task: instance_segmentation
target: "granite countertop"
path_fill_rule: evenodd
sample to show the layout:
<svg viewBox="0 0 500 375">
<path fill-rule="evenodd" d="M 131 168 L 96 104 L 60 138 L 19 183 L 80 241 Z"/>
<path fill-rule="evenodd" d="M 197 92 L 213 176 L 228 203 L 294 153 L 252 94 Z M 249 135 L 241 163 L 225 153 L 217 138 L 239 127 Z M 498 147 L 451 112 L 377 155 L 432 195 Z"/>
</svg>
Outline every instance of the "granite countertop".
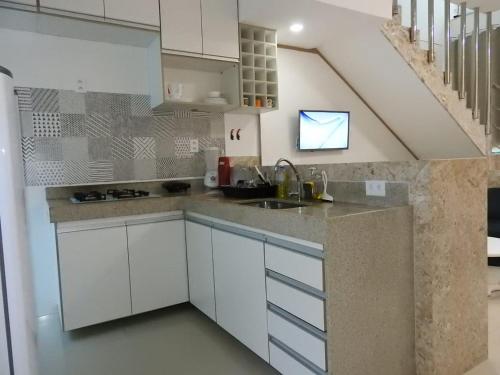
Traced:
<svg viewBox="0 0 500 375">
<path fill-rule="evenodd" d="M 328 232 L 328 228 L 334 220 L 354 215 L 384 211 L 395 209 L 390 207 L 377 207 L 365 205 L 339 202 L 332 203 L 312 202 L 306 202 L 307 206 L 296 208 L 274 210 L 238 204 L 246 200 L 225 198 L 220 192 L 207 192 L 196 190 L 186 194 L 164 194 L 159 197 L 150 198 L 79 204 L 72 203 L 68 198 L 47 193 L 50 219 L 53 223 L 148 214 L 180 210 L 184 210 L 256 228 L 320 243 L 324 242 Z"/>
</svg>

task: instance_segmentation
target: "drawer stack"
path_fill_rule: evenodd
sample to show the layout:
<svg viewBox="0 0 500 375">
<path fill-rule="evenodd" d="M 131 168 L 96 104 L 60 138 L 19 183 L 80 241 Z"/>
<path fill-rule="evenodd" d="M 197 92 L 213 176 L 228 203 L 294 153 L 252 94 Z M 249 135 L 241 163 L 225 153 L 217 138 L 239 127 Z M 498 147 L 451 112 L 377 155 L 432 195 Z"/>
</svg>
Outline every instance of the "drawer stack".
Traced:
<svg viewBox="0 0 500 375">
<path fill-rule="evenodd" d="M 323 251 L 317 248 L 310 248 L 304 245 L 269 239 L 265 245 L 266 286 L 268 310 L 268 323 L 270 358 L 270 364 L 280 372 L 286 374 L 327 374 L 327 343 L 325 315 L 325 296 Z"/>
</svg>

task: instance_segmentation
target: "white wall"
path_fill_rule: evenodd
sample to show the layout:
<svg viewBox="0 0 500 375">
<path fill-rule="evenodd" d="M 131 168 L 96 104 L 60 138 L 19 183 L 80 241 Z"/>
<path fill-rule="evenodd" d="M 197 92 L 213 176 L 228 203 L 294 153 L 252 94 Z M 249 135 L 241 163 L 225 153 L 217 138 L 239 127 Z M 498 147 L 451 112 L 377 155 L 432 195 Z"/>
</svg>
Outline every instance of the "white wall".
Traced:
<svg viewBox="0 0 500 375">
<path fill-rule="evenodd" d="M 318 0 L 320 1 L 337 6 L 372 15 L 379 17 L 388 18 L 392 18 L 392 0 L 355 0 L 357 1 L 349 0 Z"/>
<path fill-rule="evenodd" d="M 271 166 L 280 157 L 290 158 L 292 162 L 299 164 L 363 162 L 368 161 L 413 160 L 411 156 L 401 144 L 331 69 L 315 54 L 282 49 L 278 49 L 279 91 L 279 110 L 266 113 L 261 115 L 261 134 L 262 164 Z M 343 110 L 351 111 L 350 149 L 343 151 L 298 152 L 295 147 L 297 134 L 299 109 L 320 109 Z"/>
<path fill-rule="evenodd" d="M 224 117 L 225 129 L 225 136 L 226 156 L 232 156 L 236 157 L 241 156 L 260 156 L 260 129 L 259 116 L 251 114 L 231 114 L 227 113 Z M 234 129 L 234 133 L 236 136 L 236 131 L 240 128 L 240 140 L 234 139 L 230 140 L 231 129 Z"/>
<path fill-rule="evenodd" d="M 87 90 L 118 93 L 150 94 L 148 68 L 151 63 L 151 52 L 146 48 L 66 38 L 23 31 L 19 31 L 0 28 L 0 65 L 13 71 L 15 86 L 50 88 L 74 90 L 78 79 L 83 79 Z M 48 208 L 45 198 L 45 189 L 41 187 L 29 187 L 25 189 L 27 209 L 27 217 L 30 239 L 30 249 L 33 267 L 36 311 L 37 317 L 54 313 L 58 310 L 59 298 L 54 225 L 49 223 Z"/>
</svg>

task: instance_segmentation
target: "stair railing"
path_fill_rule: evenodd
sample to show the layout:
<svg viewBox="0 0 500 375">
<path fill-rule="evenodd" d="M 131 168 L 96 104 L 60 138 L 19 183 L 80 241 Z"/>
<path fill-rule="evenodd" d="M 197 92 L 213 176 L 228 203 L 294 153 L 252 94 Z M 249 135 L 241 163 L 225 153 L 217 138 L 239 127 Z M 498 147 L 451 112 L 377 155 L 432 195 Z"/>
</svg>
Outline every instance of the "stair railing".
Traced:
<svg viewBox="0 0 500 375">
<path fill-rule="evenodd" d="M 474 120 L 480 119 L 480 96 L 479 75 L 480 39 L 481 35 L 480 24 L 480 10 L 477 6 L 474 10 L 474 21 L 472 35 L 472 52 L 470 84 L 471 83 L 470 101 L 472 108 L 472 116 Z M 486 87 L 484 108 L 486 112 L 484 117 L 486 134 L 491 134 L 492 120 L 492 37 L 493 30 L 492 12 L 486 13 L 487 23 L 485 38 L 486 63 L 485 82 Z M 460 20 L 460 31 L 458 41 L 458 75 L 457 79 L 458 85 L 458 95 L 461 100 L 466 99 L 466 53 L 467 27 L 467 2 L 465 1 L 459 4 Z M 451 31 L 451 0 L 444 0 L 444 34 L 444 83 L 448 85 L 452 84 L 451 53 L 452 38 Z M 433 64 L 436 60 L 435 39 L 435 0 L 428 0 L 428 62 Z M 417 37 L 418 32 L 417 19 L 417 0 L 411 0 L 410 7 L 410 21 L 409 38 L 412 43 L 418 42 Z M 393 0 L 393 12 L 398 11 L 398 0 Z"/>
</svg>

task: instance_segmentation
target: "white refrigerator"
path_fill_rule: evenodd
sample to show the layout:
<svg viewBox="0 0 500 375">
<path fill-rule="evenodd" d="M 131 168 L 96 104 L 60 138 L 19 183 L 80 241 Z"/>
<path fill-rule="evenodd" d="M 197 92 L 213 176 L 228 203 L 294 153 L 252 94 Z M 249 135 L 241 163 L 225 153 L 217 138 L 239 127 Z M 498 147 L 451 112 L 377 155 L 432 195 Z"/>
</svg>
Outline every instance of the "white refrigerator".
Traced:
<svg viewBox="0 0 500 375">
<path fill-rule="evenodd" d="M 32 288 L 25 211 L 23 167 L 21 145 L 21 134 L 16 96 L 14 92 L 12 73 L 0 65 L 0 224 L 1 228 L 0 247 L 0 374 L 32 375 L 37 373 L 35 349 L 35 332 Z"/>
</svg>

